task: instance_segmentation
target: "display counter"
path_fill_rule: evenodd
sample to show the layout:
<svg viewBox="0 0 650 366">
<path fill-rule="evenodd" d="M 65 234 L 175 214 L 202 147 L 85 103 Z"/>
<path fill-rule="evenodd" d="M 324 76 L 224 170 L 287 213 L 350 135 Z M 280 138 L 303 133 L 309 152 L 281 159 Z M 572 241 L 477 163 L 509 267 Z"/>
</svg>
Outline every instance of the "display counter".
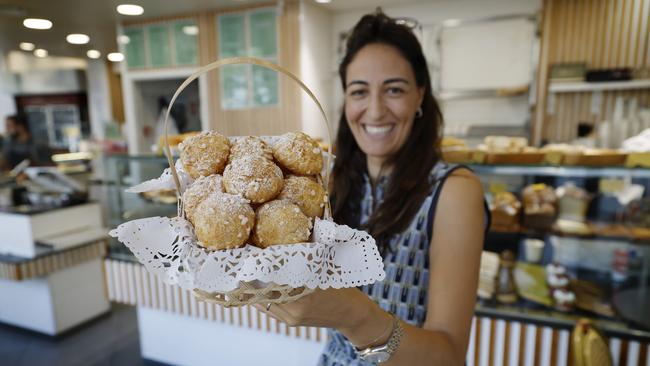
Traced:
<svg viewBox="0 0 650 366">
<path fill-rule="evenodd" d="M 115 255 L 104 262 L 110 301 L 137 306 L 143 358 L 173 364 L 211 365 L 218 359 L 227 364 L 303 365 L 315 364 L 326 340 L 326 329 L 310 327 L 290 327 L 267 316 L 253 307 L 227 308 L 199 301 L 188 291 L 165 284 L 128 255 Z M 573 363 L 571 359 L 571 331 L 581 316 L 530 307 L 524 304 L 509 306 L 478 302 L 473 320 L 466 365 L 569 365 Z M 650 332 L 632 327 L 616 319 L 596 319 L 595 323 L 609 339 L 613 358 L 620 361 L 618 365 L 639 365 L 650 366 Z M 251 343 L 256 345 L 255 352 L 246 351 Z M 183 338 L 183 346 L 179 348 L 176 341 Z M 214 342 L 217 338 L 225 341 Z"/>
<path fill-rule="evenodd" d="M 0 226 L 5 234 L 0 241 L 0 321 L 5 323 L 50 335 L 57 335 L 109 311 L 110 306 L 105 289 L 105 282 L 102 264 L 107 252 L 107 230 L 102 227 L 99 204 L 87 203 L 61 208 L 24 206 L 2 209 L 0 216 Z"/>
<path fill-rule="evenodd" d="M 116 241 L 112 241 L 110 258 L 105 261 L 109 296 L 112 301 L 133 305 L 138 307 L 143 357 L 169 363 L 213 364 L 215 359 L 223 359 L 226 364 L 269 364 L 296 365 L 315 364 L 327 337 L 324 329 L 303 327 L 293 328 L 278 323 L 251 307 L 227 309 L 197 301 L 193 295 L 177 287 L 165 285 L 150 274 L 128 254 L 128 250 Z M 467 365 L 572 365 L 571 333 L 580 319 L 587 318 L 608 337 L 612 355 L 619 365 L 650 365 L 650 332 L 626 323 L 618 316 L 604 317 L 580 310 L 572 310 L 567 313 L 556 311 L 552 308 L 521 300 L 512 306 L 500 305 L 492 301 L 479 301 L 473 321 L 467 360 Z M 519 261 L 527 261 L 521 242 L 530 236 L 546 241 L 542 257 L 536 261 L 540 266 L 559 261 L 568 267 L 571 275 L 577 280 L 592 281 L 585 273 L 594 274 L 605 283 L 622 288 L 642 287 L 647 284 L 650 259 L 647 242 L 633 237 L 622 238 L 603 235 L 577 236 L 580 240 L 554 242 L 558 233 L 551 230 L 527 230 L 522 219 L 519 231 L 508 233 L 492 231 L 488 237 L 487 249 L 497 251 L 508 249 L 515 252 Z M 491 195 L 496 191 L 511 191 L 518 195 L 524 187 L 542 182 L 554 188 L 569 181 L 588 190 L 591 197 L 587 220 L 615 224 L 620 218 L 622 210 L 615 200 L 616 192 L 601 190 L 606 183 L 626 182 L 646 187 L 646 198 L 650 189 L 650 169 L 611 167 L 569 167 L 492 165 L 471 165 L 484 184 L 485 191 Z M 112 216 L 114 225 L 140 217 L 155 216 L 175 216 L 176 204 L 155 202 L 140 195 L 125 193 L 124 189 L 141 181 L 158 177 L 167 164 L 163 156 L 121 156 L 108 157 L 110 168 L 125 174 L 107 175 L 116 179 L 111 188 L 115 197 Z M 240 342 L 226 342 L 222 345 L 207 345 L 205 339 L 236 339 L 272 346 L 268 352 L 246 352 L 238 347 Z M 641 258 L 639 265 L 622 270 L 614 267 L 612 256 L 622 249 L 627 256 L 633 253 Z M 169 348 L 179 334 L 191 340 L 186 348 L 176 353 Z M 615 268 L 619 273 L 616 281 L 612 278 Z"/>
</svg>

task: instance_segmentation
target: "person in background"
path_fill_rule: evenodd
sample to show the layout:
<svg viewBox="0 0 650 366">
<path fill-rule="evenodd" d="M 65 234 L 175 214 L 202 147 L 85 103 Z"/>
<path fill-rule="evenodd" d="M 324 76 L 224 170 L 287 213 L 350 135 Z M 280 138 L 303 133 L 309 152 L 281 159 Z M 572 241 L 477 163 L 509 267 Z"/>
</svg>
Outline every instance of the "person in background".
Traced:
<svg viewBox="0 0 650 366">
<path fill-rule="evenodd" d="M 432 93 L 429 71 L 421 46 L 411 30 L 379 11 L 362 17 L 351 33 L 339 71 L 344 93 L 344 103 L 336 143 L 337 156 L 333 170 L 332 198 L 334 222 L 366 230 L 376 239 L 378 248 L 382 254 L 386 273 L 384 280 L 359 288 L 318 290 L 292 303 L 256 307 L 292 326 L 314 326 L 330 328 L 327 344 L 319 361 L 320 366 L 363 366 L 384 363 L 392 365 L 462 365 L 465 360 L 476 297 L 480 259 L 486 230 L 489 225 L 489 213 L 486 209 L 481 182 L 469 169 L 446 164 L 441 158 L 440 145 L 442 126 L 441 110 Z"/>
<path fill-rule="evenodd" d="M 4 172 L 12 169 L 22 161 L 28 159 L 32 166 L 50 165 L 52 163 L 51 158 L 51 151 L 47 146 L 40 144 L 34 142 L 31 135 L 28 122 L 24 114 L 21 113 L 9 116 L 5 119 L 5 125 L 6 137 L 3 144 L 2 151 L 2 155 L 0 159 L 0 167 Z"/>
</svg>

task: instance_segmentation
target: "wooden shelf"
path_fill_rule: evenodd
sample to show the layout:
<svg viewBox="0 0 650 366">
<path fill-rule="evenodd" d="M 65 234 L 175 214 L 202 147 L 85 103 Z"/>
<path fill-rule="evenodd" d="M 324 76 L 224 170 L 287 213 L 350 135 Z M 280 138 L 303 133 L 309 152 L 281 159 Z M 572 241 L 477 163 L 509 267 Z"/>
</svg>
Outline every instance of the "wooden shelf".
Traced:
<svg viewBox="0 0 650 366">
<path fill-rule="evenodd" d="M 642 79 L 638 80 L 623 81 L 601 82 L 551 82 L 549 85 L 549 93 L 555 93 L 580 92 L 606 91 L 609 90 L 622 90 L 645 89 L 650 89 L 650 79 Z"/>
</svg>

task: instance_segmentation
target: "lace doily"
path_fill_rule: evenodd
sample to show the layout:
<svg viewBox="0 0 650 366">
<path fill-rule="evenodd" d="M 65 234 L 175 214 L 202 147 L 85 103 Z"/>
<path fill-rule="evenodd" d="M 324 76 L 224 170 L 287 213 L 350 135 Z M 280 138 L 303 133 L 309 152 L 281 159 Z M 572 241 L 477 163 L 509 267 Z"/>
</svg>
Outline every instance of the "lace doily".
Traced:
<svg viewBox="0 0 650 366">
<path fill-rule="evenodd" d="M 237 288 L 240 281 L 251 282 L 257 281 L 295 287 L 305 286 L 312 289 L 356 287 L 382 280 L 385 276 L 384 265 L 373 238 L 367 233 L 325 220 L 316 219 L 313 234 L 313 243 L 278 245 L 263 249 L 248 245 L 242 248 L 218 251 L 208 251 L 198 246 L 190 223 L 182 218 L 153 217 L 126 222 L 109 233 L 128 247 L 147 270 L 159 276 L 167 283 L 191 290 L 197 289 L 208 292 L 226 292 Z"/>
<path fill-rule="evenodd" d="M 156 191 L 161 190 L 176 190 L 176 186 L 174 182 L 172 173 L 170 168 L 166 168 L 159 178 L 155 178 L 126 189 L 126 192 L 131 193 L 139 193 Z M 176 160 L 175 165 L 183 192 L 194 181 L 184 169 L 180 160 Z"/>
</svg>

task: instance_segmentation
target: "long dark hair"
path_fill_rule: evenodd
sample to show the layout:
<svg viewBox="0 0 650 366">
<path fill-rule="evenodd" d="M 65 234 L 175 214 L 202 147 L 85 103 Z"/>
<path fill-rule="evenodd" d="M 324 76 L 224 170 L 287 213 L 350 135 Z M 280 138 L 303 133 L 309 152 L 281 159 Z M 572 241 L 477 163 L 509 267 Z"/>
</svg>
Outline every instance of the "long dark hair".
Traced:
<svg viewBox="0 0 650 366">
<path fill-rule="evenodd" d="M 442 126 L 442 115 L 438 104 L 433 96 L 427 64 L 419 42 L 410 29 L 404 25 L 399 24 L 378 9 L 375 13 L 366 15 L 356 24 L 347 41 L 346 53 L 339 67 L 340 80 L 345 91 L 347 67 L 361 49 L 370 44 L 383 44 L 395 47 L 410 64 L 414 72 L 417 85 L 424 88 L 424 96 L 421 107 L 422 115 L 416 118 L 409 136 L 398 152 L 385 163 L 394 168 L 387 185 L 382 203 L 376 208 L 363 228 L 374 237 L 381 252 L 385 253 L 389 246 L 390 238 L 407 228 L 431 189 L 429 174 L 433 166 L 440 158 L 440 134 Z M 367 171 L 366 156 L 356 142 L 343 112 L 340 119 L 336 143 L 336 159 L 332 175 L 333 216 L 336 222 L 360 228 L 360 210 L 364 180 L 364 175 Z"/>
</svg>

